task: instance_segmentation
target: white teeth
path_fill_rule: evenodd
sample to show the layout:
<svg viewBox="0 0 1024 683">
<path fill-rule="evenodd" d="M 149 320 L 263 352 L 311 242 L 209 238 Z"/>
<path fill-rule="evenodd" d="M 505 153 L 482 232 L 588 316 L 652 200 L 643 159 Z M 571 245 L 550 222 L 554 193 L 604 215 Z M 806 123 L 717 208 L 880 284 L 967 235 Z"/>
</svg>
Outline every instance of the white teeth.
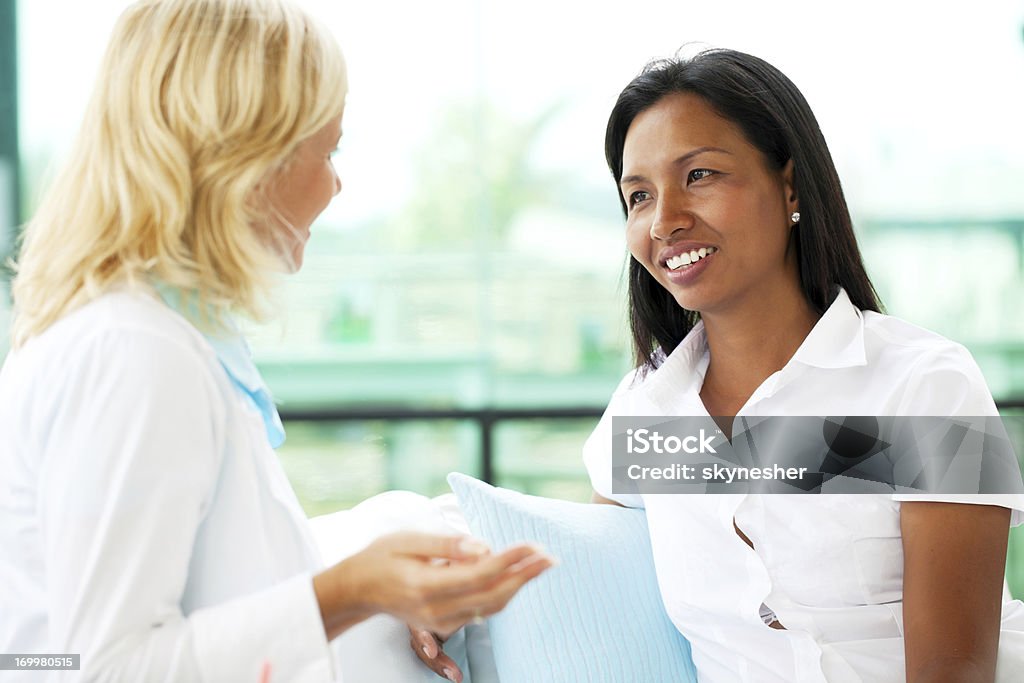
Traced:
<svg viewBox="0 0 1024 683">
<path fill-rule="evenodd" d="M 671 270 L 676 270 L 682 267 L 690 265 L 705 257 L 717 251 L 716 247 L 701 247 L 700 249 L 682 253 L 667 260 L 666 264 Z"/>
</svg>

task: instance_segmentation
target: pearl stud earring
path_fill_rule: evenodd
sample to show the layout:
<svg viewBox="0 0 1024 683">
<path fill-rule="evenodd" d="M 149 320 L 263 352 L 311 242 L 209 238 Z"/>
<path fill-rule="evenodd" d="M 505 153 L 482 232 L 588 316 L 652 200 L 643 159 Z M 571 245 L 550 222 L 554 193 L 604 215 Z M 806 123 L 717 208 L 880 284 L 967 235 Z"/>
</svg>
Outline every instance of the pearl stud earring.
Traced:
<svg viewBox="0 0 1024 683">
<path fill-rule="evenodd" d="M 791 215 L 791 219 L 792 223 L 796 224 L 799 223 L 800 219 L 800 213 L 798 212 L 793 212 Z"/>
</svg>

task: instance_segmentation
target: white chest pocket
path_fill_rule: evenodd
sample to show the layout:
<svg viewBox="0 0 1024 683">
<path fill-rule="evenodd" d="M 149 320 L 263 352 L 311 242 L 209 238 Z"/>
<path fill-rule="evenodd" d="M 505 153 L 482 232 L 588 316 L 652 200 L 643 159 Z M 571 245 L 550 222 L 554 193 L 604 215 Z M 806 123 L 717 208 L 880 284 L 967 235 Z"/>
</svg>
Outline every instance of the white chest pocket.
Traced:
<svg viewBox="0 0 1024 683">
<path fill-rule="evenodd" d="M 898 503 L 879 496 L 878 507 L 865 515 L 863 531 L 853 541 L 861 587 L 865 603 L 874 604 L 902 600 L 903 572 L 904 560 Z"/>
<path fill-rule="evenodd" d="M 824 607 L 871 604 L 898 600 L 902 594 L 902 569 L 903 561 L 898 505 L 887 496 L 870 494 L 833 495 L 766 495 L 747 511 L 740 512 L 761 517 L 750 522 L 748 534 L 765 563 L 776 591 L 781 591 L 799 604 Z M 738 522 L 743 529 L 743 516 L 737 514 Z"/>
</svg>

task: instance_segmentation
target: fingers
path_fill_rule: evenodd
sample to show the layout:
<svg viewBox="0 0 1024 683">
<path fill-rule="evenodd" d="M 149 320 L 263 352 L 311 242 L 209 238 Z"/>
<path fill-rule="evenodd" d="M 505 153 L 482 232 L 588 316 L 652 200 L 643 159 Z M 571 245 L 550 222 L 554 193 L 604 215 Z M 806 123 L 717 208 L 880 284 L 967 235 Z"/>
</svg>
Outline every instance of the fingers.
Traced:
<svg viewBox="0 0 1024 683">
<path fill-rule="evenodd" d="M 440 643 L 433 633 L 422 629 L 415 628 L 410 626 L 409 629 L 412 636 L 412 646 L 415 651 L 428 659 L 434 659 L 438 654 L 440 650 Z"/>
<path fill-rule="evenodd" d="M 411 636 L 411 644 L 419 659 L 432 671 L 439 676 L 455 683 L 461 683 L 463 675 L 460 669 L 450 657 L 441 650 L 440 644 L 434 635 L 427 631 L 410 627 Z"/>
<path fill-rule="evenodd" d="M 430 591 L 437 597 L 452 596 L 475 593 L 487 589 L 517 565 L 534 556 L 551 559 L 535 546 L 523 544 L 509 548 L 499 554 L 481 559 L 472 564 L 464 563 L 438 569 L 427 579 Z"/>
<path fill-rule="evenodd" d="M 472 561 L 453 561 L 444 567 L 412 557 L 408 553 L 396 552 L 405 557 L 396 571 L 387 575 L 377 574 L 379 594 L 374 599 L 374 604 L 381 606 L 381 610 L 393 614 L 418 629 L 436 633 L 450 634 L 474 618 L 491 614 L 501 609 L 522 585 L 552 565 L 554 560 L 534 546 L 522 544 L 507 549 L 498 555 L 483 555 Z M 399 560 L 392 544 L 401 543 L 419 550 L 430 547 L 436 552 L 438 547 L 437 541 L 450 542 L 461 539 L 457 537 L 432 537 L 419 534 L 395 535 L 376 549 Z M 441 654 L 439 643 L 413 633 L 413 648 L 424 661 L 436 661 Z"/>
<path fill-rule="evenodd" d="M 424 559 L 444 558 L 454 560 L 474 560 L 490 553 L 490 549 L 484 542 L 469 536 L 446 536 L 420 533 L 416 532 L 399 532 L 383 537 L 379 542 L 388 545 L 397 553 L 414 556 Z"/>
<path fill-rule="evenodd" d="M 487 590 L 470 595 L 453 602 L 450 607 L 450 619 L 457 623 L 466 622 L 478 617 L 489 616 L 502 610 L 521 588 L 529 581 L 535 578 L 555 564 L 554 559 L 544 554 L 535 554 L 516 564 L 497 582 Z"/>
</svg>

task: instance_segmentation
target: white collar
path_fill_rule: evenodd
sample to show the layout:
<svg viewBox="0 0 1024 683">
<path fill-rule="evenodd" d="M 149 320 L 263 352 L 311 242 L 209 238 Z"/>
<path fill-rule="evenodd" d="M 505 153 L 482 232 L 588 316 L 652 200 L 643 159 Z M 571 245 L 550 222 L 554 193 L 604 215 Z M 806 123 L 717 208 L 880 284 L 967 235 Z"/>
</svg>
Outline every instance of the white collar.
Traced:
<svg viewBox="0 0 1024 683">
<path fill-rule="evenodd" d="M 852 304 L 844 288 L 838 287 L 838 291 L 832 303 L 815 325 L 795 353 L 791 360 L 819 368 L 834 369 L 867 365 L 864 337 L 863 313 Z"/>
<path fill-rule="evenodd" d="M 796 363 L 824 369 L 835 369 L 867 365 L 862 312 L 853 305 L 844 289 L 837 286 L 837 293 L 831 304 L 809 333 L 785 367 Z M 640 388 L 657 404 L 664 406 L 678 406 L 681 396 L 698 396 L 710 358 L 703 321 L 699 321 L 659 367 L 644 380 Z"/>
</svg>

